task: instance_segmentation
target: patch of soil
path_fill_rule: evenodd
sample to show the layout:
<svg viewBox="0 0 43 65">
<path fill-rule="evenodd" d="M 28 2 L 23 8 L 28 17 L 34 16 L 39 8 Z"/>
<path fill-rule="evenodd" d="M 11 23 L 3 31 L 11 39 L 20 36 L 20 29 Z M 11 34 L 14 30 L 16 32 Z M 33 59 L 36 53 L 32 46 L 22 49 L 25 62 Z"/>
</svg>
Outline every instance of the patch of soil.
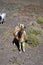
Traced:
<svg viewBox="0 0 43 65">
<path fill-rule="evenodd" d="M 41 13 L 43 13 L 43 6 L 38 5 L 34 5 L 30 4 L 31 5 L 19 7 L 21 8 L 18 10 L 22 11 L 24 11 L 27 12 L 25 11 L 32 13 L 30 12 L 34 12 L 38 14 Z"/>
</svg>

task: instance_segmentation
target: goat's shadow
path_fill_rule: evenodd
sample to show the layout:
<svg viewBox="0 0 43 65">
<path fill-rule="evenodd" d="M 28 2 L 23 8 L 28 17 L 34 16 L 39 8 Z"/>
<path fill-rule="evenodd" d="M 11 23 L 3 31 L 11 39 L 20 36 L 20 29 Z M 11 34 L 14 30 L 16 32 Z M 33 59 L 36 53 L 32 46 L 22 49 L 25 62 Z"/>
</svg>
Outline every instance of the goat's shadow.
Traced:
<svg viewBox="0 0 43 65">
<path fill-rule="evenodd" d="M 19 42 L 15 37 L 12 42 L 14 46 L 14 43 L 17 47 L 19 51 Z"/>
</svg>

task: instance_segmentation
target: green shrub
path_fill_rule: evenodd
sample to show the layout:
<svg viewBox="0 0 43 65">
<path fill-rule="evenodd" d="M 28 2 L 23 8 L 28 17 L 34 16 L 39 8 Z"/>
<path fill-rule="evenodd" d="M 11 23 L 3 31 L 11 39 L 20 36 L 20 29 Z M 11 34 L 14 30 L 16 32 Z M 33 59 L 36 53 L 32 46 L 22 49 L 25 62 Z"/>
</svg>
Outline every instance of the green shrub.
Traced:
<svg viewBox="0 0 43 65">
<path fill-rule="evenodd" d="M 36 28 L 29 28 L 28 33 L 28 34 L 32 34 L 30 33 L 37 35 L 41 35 L 41 33 L 42 33 L 40 29 Z"/>
<path fill-rule="evenodd" d="M 30 46 L 35 47 L 39 44 L 39 39 L 37 38 L 38 37 L 33 34 L 28 34 L 27 37 L 27 42 Z"/>
<path fill-rule="evenodd" d="M 42 25 L 43 25 L 43 18 L 39 17 L 37 20 L 37 24 L 38 23 Z"/>
<path fill-rule="evenodd" d="M 40 29 L 32 27 L 31 26 L 28 30 L 26 42 L 31 46 L 35 47 L 39 44 L 40 40 L 38 37 L 38 35 L 42 34 L 42 31 Z"/>
</svg>

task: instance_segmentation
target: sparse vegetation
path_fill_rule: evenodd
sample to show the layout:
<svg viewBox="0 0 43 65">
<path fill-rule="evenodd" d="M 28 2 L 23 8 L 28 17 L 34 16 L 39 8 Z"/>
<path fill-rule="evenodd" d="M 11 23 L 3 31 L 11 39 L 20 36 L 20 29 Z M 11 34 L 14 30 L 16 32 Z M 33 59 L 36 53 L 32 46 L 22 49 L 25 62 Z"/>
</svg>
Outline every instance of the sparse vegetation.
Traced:
<svg viewBox="0 0 43 65">
<path fill-rule="evenodd" d="M 4 50 L 3 46 L 2 48 L 1 46 L 0 50 Z"/>
<path fill-rule="evenodd" d="M 13 47 L 12 51 L 14 52 L 16 49 L 16 47 Z"/>
<path fill-rule="evenodd" d="M 43 25 L 43 18 L 39 17 L 37 20 L 37 24 L 38 23 L 42 25 Z"/>
<path fill-rule="evenodd" d="M 43 2 L 40 2 L 40 5 L 43 6 Z"/>
<path fill-rule="evenodd" d="M 29 27 L 28 34 L 31 33 L 37 35 L 41 35 L 42 34 L 41 30 L 37 28 L 31 27 L 30 29 Z"/>
<path fill-rule="evenodd" d="M 35 47 L 39 44 L 39 39 L 37 38 L 38 37 L 33 34 L 28 34 L 27 38 L 27 42 L 30 46 Z"/>
<path fill-rule="evenodd" d="M 27 42 L 30 46 L 35 47 L 38 45 L 39 45 L 40 39 L 39 41 L 38 35 L 42 34 L 41 33 L 41 30 L 39 30 L 35 28 L 29 28 L 27 36 Z"/>
<path fill-rule="evenodd" d="M 12 58 L 8 61 L 13 64 L 16 63 L 17 63 L 17 61 L 15 57 Z"/>
<path fill-rule="evenodd" d="M 15 13 L 11 16 L 16 17 L 20 15 L 17 13 Z"/>
<path fill-rule="evenodd" d="M 22 65 L 17 61 L 16 57 L 14 57 L 10 59 L 9 62 L 13 64 Z"/>
</svg>

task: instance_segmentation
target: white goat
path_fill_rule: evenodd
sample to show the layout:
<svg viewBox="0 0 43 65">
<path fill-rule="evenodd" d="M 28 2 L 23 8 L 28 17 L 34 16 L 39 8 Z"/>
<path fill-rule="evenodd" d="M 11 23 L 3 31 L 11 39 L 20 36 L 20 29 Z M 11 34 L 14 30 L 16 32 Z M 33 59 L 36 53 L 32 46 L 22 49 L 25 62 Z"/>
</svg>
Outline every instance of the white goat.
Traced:
<svg viewBox="0 0 43 65">
<path fill-rule="evenodd" d="M 0 23 L 3 23 L 5 21 L 6 13 L 2 13 L 2 15 L 0 12 Z"/>
</svg>

